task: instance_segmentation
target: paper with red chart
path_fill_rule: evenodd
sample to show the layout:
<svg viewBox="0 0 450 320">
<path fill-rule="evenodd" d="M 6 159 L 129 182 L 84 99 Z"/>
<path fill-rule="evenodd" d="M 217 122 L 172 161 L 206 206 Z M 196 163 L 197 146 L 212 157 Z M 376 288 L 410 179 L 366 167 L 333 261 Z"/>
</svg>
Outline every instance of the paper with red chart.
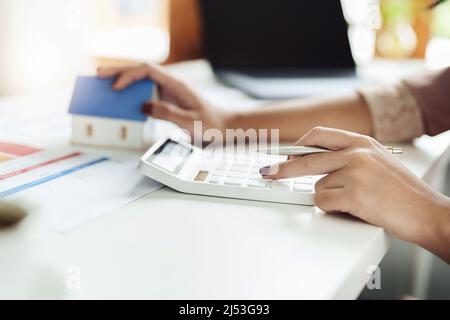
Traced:
<svg viewBox="0 0 450 320">
<path fill-rule="evenodd" d="M 37 148 L 6 142 L 0 142 L 0 201 L 8 201 L 24 205 L 33 213 L 42 215 L 47 226 L 52 230 L 64 232 L 80 226 L 111 212 L 163 186 L 141 175 L 136 168 L 140 157 L 135 154 L 114 154 L 106 155 L 70 147 L 41 151 Z"/>
</svg>

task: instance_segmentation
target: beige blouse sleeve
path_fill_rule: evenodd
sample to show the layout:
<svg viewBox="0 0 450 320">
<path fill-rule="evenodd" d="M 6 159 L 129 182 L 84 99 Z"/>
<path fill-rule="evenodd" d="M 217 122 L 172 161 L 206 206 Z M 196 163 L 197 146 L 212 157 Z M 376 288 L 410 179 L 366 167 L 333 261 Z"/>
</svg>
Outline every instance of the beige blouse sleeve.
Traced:
<svg viewBox="0 0 450 320">
<path fill-rule="evenodd" d="M 413 94 L 405 83 L 402 82 L 394 86 L 389 86 L 363 89 L 359 91 L 360 94 L 366 102 L 372 117 L 373 122 L 374 136 L 377 140 L 386 142 L 403 141 L 411 140 L 424 134 L 424 126 L 421 111 Z"/>
<path fill-rule="evenodd" d="M 375 138 L 381 141 L 387 141 L 394 142 L 411 140 L 424 134 L 435 136 L 450 129 L 450 67 L 421 74 L 420 74 L 405 80 L 394 86 L 359 90 L 360 94 L 366 102 L 372 116 Z"/>
</svg>

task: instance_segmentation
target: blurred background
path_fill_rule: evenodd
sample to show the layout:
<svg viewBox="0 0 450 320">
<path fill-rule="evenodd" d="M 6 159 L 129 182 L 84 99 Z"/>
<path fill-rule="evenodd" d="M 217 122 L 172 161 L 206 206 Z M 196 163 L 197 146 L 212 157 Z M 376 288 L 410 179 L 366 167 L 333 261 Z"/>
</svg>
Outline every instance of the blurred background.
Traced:
<svg viewBox="0 0 450 320">
<path fill-rule="evenodd" d="M 14 94 L 40 90 L 44 87 L 50 87 L 71 81 L 77 73 L 92 72 L 94 66 L 105 58 L 113 60 L 152 61 L 162 62 L 167 58 L 169 45 L 167 0 L 9 0 L 0 0 L 0 65 L 2 71 L 0 75 L 0 94 Z"/>
<path fill-rule="evenodd" d="M 198 20 L 198 0 L 0 0 L 0 95 L 15 94 L 39 90 L 71 82 L 76 74 L 92 72 L 95 66 L 140 62 L 170 62 L 202 58 L 201 29 Z M 445 3 L 431 12 L 423 9 L 430 0 L 342 0 L 344 15 L 349 25 L 349 36 L 355 61 L 361 66 L 369 64 L 375 59 L 417 59 L 434 68 L 448 64 L 450 53 L 450 3 Z"/>
<path fill-rule="evenodd" d="M 202 58 L 204 54 L 202 47 L 202 36 L 197 0 L 0 0 L 0 96 L 21 95 L 69 87 L 79 73 L 93 73 L 96 67 L 147 62 L 170 63 Z M 436 68 L 450 65 L 450 0 L 433 10 L 424 10 L 431 0 L 342 0 L 343 13 L 348 25 L 348 34 L 354 59 L 361 69 L 370 69 L 375 65 L 378 69 L 391 71 L 391 64 L 411 66 L 415 68 Z M 397 298 L 404 294 L 413 294 L 420 298 L 450 298 L 450 271 L 448 265 L 436 259 L 420 259 L 426 253 L 398 240 L 381 265 L 383 281 L 381 291 L 363 293 L 361 298 Z M 421 261 L 427 261 L 426 266 L 420 265 Z"/>
</svg>

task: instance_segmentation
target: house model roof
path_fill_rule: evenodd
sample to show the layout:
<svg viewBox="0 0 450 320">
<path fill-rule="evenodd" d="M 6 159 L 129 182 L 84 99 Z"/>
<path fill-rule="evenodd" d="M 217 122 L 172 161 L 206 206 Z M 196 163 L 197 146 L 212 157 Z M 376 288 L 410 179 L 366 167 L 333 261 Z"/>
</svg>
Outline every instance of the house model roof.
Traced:
<svg viewBox="0 0 450 320">
<path fill-rule="evenodd" d="M 152 98 L 155 85 L 153 81 L 145 80 L 137 82 L 126 89 L 121 91 L 116 91 L 111 88 L 115 79 L 100 79 L 96 77 L 78 77 L 76 83 L 75 88 L 69 110 L 69 114 L 127 120 L 139 121 L 143 122 L 147 119 L 146 115 L 142 113 L 142 106 L 144 102 Z"/>
</svg>

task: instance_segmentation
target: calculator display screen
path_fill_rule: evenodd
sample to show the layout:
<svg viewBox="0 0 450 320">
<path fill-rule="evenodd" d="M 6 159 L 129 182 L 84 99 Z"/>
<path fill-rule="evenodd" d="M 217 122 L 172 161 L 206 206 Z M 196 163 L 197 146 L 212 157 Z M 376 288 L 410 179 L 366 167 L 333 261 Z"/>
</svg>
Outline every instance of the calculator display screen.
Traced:
<svg viewBox="0 0 450 320">
<path fill-rule="evenodd" d="M 192 149 L 188 147 L 176 142 L 172 140 L 168 140 L 147 160 L 157 166 L 165 170 L 175 174 L 179 173 L 179 172 L 192 153 Z"/>
</svg>

